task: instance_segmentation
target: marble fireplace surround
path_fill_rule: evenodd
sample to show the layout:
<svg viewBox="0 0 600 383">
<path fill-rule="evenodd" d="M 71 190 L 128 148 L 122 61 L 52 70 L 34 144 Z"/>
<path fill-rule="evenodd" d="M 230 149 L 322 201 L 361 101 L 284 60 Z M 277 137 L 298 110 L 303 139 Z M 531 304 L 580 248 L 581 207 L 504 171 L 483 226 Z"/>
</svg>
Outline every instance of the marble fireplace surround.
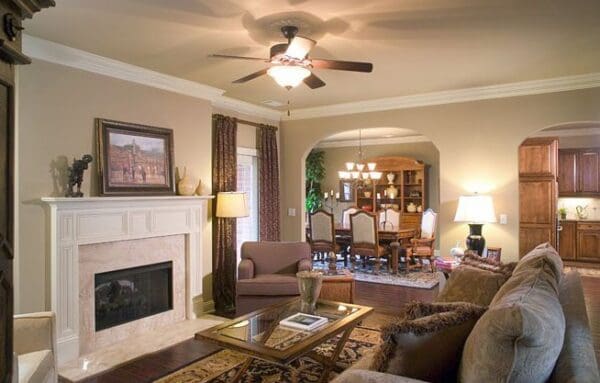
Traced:
<svg viewBox="0 0 600 383">
<path fill-rule="evenodd" d="M 109 247 L 117 246 L 111 242 L 124 242 L 127 247 L 142 239 L 165 239 L 165 246 L 184 246 L 185 282 L 185 295 L 180 315 L 185 319 L 193 319 L 202 314 L 202 281 L 203 233 L 207 219 L 207 202 L 213 196 L 190 197 L 166 196 L 164 197 L 99 197 L 77 198 L 41 198 L 47 206 L 47 214 L 50 230 L 50 309 L 56 313 L 57 341 L 57 356 L 59 365 L 77 359 L 84 351 L 89 350 L 88 337 L 84 333 L 89 325 L 85 325 L 80 310 L 80 255 L 87 257 L 89 245 L 104 244 Z M 176 244 L 178 235 L 184 241 L 180 245 Z M 115 269 L 123 268 L 118 265 Z"/>
</svg>

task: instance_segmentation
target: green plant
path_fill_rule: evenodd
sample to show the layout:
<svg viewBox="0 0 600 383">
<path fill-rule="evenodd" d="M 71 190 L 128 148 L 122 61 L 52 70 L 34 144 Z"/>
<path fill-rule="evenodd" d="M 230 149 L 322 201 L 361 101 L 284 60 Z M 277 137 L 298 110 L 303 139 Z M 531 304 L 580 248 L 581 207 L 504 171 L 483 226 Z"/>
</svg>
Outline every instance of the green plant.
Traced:
<svg viewBox="0 0 600 383">
<path fill-rule="evenodd" d="M 559 212 L 560 217 L 566 217 L 567 213 L 567 209 L 564 207 L 562 207 L 558 209 L 558 214 Z"/>
<path fill-rule="evenodd" d="M 321 183 L 325 176 L 324 155 L 326 154 L 322 151 L 312 150 L 307 157 L 305 166 L 306 170 L 305 179 L 306 177 L 306 194 L 305 207 L 307 212 L 311 213 L 322 207 L 322 202 Z"/>
</svg>

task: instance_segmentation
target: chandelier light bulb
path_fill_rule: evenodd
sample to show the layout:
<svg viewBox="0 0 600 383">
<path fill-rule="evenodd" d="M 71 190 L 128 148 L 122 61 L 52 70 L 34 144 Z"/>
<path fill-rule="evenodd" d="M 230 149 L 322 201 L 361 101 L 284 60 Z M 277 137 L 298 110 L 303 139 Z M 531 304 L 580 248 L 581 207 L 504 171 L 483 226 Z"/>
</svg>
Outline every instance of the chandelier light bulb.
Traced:
<svg viewBox="0 0 600 383">
<path fill-rule="evenodd" d="M 275 80 L 280 86 L 290 89 L 297 86 L 306 78 L 312 73 L 307 69 L 303 67 L 299 66 L 289 65 L 277 65 L 271 67 L 267 70 L 267 74 Z"/>
<path fill-rule="evenodd" d="M 356 167 L 358 171 L 362 172 L 365 166 L 365 165 L 361 163 L 357 163 L 359 164 L 356 164 Z"/>
<path fill-rule="evenodd" d="M 354 172 L 351 172 L 351 175 L 353 179 L 358 179 L 360 176 L 360 172 L 356 171 L 352 171 Z"/>
<path fill-rule="evenodd" d="M 346 168 L 348 171 L 352 171 L 354 168 L 355 164 L 352 162 L 346 162 L 345 164 Z"/>
<path fill-rule="evenodd" d="M 376 167 L 376 163 L 372 162 L 368 163 L 367 162 L 367 167 L 370 172 L 374 171 Z"/>
</svg>

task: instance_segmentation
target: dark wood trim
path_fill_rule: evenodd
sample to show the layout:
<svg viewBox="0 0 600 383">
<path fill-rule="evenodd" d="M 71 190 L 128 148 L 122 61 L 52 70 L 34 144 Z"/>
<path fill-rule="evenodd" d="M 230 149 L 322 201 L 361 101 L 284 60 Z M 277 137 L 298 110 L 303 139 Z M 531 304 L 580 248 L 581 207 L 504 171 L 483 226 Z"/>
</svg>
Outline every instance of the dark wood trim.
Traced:
<svg viewBox="0 0 600 383">
<path fill-rule="evenodd" d="M 272 126 L 276 131 L 279 129 L 275 126 L 274 126 L 267 124 L 263 124 L 250 121 L 242 119 L 236 119 L 237 122 L 243 124 L 252 126 L 260 128 L 261 127 L 266 125 L 267 126 Z"/>
<path fill-rule="evenodd" d="M 0 39 L 0 59 L 11 64 L 16 65 L 26 65 L 32 62 L 30 58 L 11 46 L 6 39 Z"/>
</svg>

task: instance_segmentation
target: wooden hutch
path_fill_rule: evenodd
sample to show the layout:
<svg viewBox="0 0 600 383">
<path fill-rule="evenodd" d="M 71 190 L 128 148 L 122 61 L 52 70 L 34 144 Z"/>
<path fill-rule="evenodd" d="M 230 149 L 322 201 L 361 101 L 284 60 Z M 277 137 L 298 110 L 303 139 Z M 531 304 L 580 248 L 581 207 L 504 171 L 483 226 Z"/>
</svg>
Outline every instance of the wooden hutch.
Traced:
<svg viewBox="0 0 600 383">
<path fill-rule="evenodd" d="M 378 180 L 358 181 L 355 186 L 356 205 L 362 209 L 375 212 L 388 207 L 394 207 L 402 212 L 401 228 L 420 228 L 422 212 L 427 209 L 427 170 L 428 166 L 421 162 L 411 158 L 393 156 L 395 157 L 380 157 L 365 159 L 365 163 L 372 162 L 376 163 L 376 171 L 381 172 L 383 176 Z"/>
</svg>

